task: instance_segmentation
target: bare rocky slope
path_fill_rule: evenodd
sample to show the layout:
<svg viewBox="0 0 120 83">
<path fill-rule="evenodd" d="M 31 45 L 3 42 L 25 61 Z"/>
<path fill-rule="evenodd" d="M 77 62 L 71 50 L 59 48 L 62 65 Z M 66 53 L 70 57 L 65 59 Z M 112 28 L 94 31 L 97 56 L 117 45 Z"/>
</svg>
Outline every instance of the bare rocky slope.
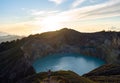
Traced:
<svg viewBox="0 0 120 83">
<path fill-rule="evenodd" d="M 30 37 L 23 38 L 23 39 L 10 42 L 2 43 L 0 45 L 0 83 L 13 83 L 21 80 L 34 74 L 35 74 L 35 72 L 32 66 L 32 62 L 38 58 L 41 57 L 46 56 L 50 54 L 59 53 L 70 53 L 70 52 L 74 53 L 78 53 L 90 56 L 94 56 L 102 59 L 106 61 L 106 63 L 119 64 L 120 64 L 120 33 L 118 32 L 107 32 L 103 31 L 95 33 L 81 33 L 77 31 L 70 29 L 65 28 L 58 31 L 48 32 L 40 34 L 32 35 L 28 36 Z"/>
<path fill-rule="evenodd" d="M 120 64 L 106 64 L 102 66 L 84 75 L 83 76 L 88 78 L 96 82 L 101 83 L 120 83 Z"/>
</svg>

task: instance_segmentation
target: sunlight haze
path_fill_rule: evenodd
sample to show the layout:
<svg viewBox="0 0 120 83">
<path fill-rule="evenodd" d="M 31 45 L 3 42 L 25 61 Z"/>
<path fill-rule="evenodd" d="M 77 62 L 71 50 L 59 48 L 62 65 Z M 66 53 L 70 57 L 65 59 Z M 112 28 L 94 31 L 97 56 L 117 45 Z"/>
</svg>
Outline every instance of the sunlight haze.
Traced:
<svg viewBox="0 0 120 83">
<path fill-rule="evenodd" d="M 48 31 L 53 31 L 58 30 L 65 27 L 70 28 L 77 30 L 81 32 L 93 32 L 105 30 L 108 31 L 108 30 L 115 31 L 120 31 L 120 0 L 0 0 L 0 32 L 5 32 L 10 34 L 19 35 L 27 35 L 45 32 Z"/>
</svg>

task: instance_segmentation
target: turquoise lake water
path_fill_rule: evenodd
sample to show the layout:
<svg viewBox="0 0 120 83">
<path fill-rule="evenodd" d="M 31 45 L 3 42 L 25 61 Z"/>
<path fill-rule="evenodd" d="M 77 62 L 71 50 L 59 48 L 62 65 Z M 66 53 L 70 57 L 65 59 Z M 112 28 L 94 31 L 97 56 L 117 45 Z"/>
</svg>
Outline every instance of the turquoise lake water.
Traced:
<svg viewBox="0 0 120 83">
<path fill-rule="evenodd" d="M 65 53 L 63 54 L 55 54 L 40 58 L 35 61 L 34 60 L 33 66 L 37 73 L 47 71 L 50 69 L 53 71 L 62 70 L 71 70 L 75 72 L 80 75 L 82 75 L 89 72 L 94 69 L 106 63 L 102 60 L 94 57 L 82 55 L 81 54 L 69 53 Z"/>
</svg>

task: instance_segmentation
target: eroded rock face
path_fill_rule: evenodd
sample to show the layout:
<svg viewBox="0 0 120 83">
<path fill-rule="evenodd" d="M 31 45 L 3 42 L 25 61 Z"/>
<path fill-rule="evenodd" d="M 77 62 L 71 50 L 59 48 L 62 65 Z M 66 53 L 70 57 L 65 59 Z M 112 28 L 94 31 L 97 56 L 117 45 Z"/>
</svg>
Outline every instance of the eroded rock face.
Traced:
<svg viewBox="0 0 120 83">
<path fill-rule="evenodd" d="M 112 38 L 111 40 L 107 40 L 107 38 L 102 45 L 99 47 L 104 51 L 102 52 L 106 54 L 105 57 L 106 62 L 113 63 L 120 63 L 120 60 L 119 62 L 118 58 L 120 54 L 120 49 L 119 48 L 120 46 L 119 41 L 120 43 L 120 38 L 118 37 L 114 37 L 116 38 Z"/>
<path fill-rule="evenodd" d="M 36 59 L 40 57 L 50 55 L 48 54 L 61 53 L 80 53 L 86 55 L 98 57 L 105 60 L 108 63 L 120 63 L 120 60 L 119 62 L 118 58 L 120 54 L 120 33 L 112 32 L 107 32 L 91 33 L 80 33 L 76 31 L 69 29 L 62 29 L 62 30 L 54 32 L 52 32 L 44 33 L 40 35 L 32 36 L 29 41 L 27 41 L 22 47 L 23 52 L 24 50 L 24 56 L 32 62 Z"/>
</svg>

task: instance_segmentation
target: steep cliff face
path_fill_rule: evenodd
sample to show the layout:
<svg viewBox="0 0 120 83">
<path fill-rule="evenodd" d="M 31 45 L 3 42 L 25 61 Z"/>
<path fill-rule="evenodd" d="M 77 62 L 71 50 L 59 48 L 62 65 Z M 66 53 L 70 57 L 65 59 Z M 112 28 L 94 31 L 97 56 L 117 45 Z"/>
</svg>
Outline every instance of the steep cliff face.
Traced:
<svg viewBox="0 0 120 83">
<path fill-rule="evenodd" d="M 38 35 L 30 36 L 28 41 L 21 47 L 24 52 L 24 56 L 32 62 L 37 58 L 40 57 L 45 56 L 49 54 L 58 53 L 63 53 L 65 52 L 70 53 L 68 52 L 78 53 L 85 54 L 83 55 L 95 56 L 105 60 L 108 63 L 120 63 L 119 59 L 120 55 L 120 33 L 114 32 L 108 32 L 90 33 L 81 33 L 70 29 L 66 29 L 66 28 L 59 31 L 53 32 L 49 32 Z"/>
<path fill-rule="evenodd" d="M 115 37 L 110 40 L 108 40 L 106 39 L 102 45 L 99 47 L 102 49 L 103 53 L 107 54 L 105 56 L 105 58 L 106 62 L 113 63 L 120 63 L 119 59 L 120 60 L 119 56 L 120 58 L 120 46 L 119 41 L 120 43 L 120 38 L 119 37 Z"/>
</svg>

